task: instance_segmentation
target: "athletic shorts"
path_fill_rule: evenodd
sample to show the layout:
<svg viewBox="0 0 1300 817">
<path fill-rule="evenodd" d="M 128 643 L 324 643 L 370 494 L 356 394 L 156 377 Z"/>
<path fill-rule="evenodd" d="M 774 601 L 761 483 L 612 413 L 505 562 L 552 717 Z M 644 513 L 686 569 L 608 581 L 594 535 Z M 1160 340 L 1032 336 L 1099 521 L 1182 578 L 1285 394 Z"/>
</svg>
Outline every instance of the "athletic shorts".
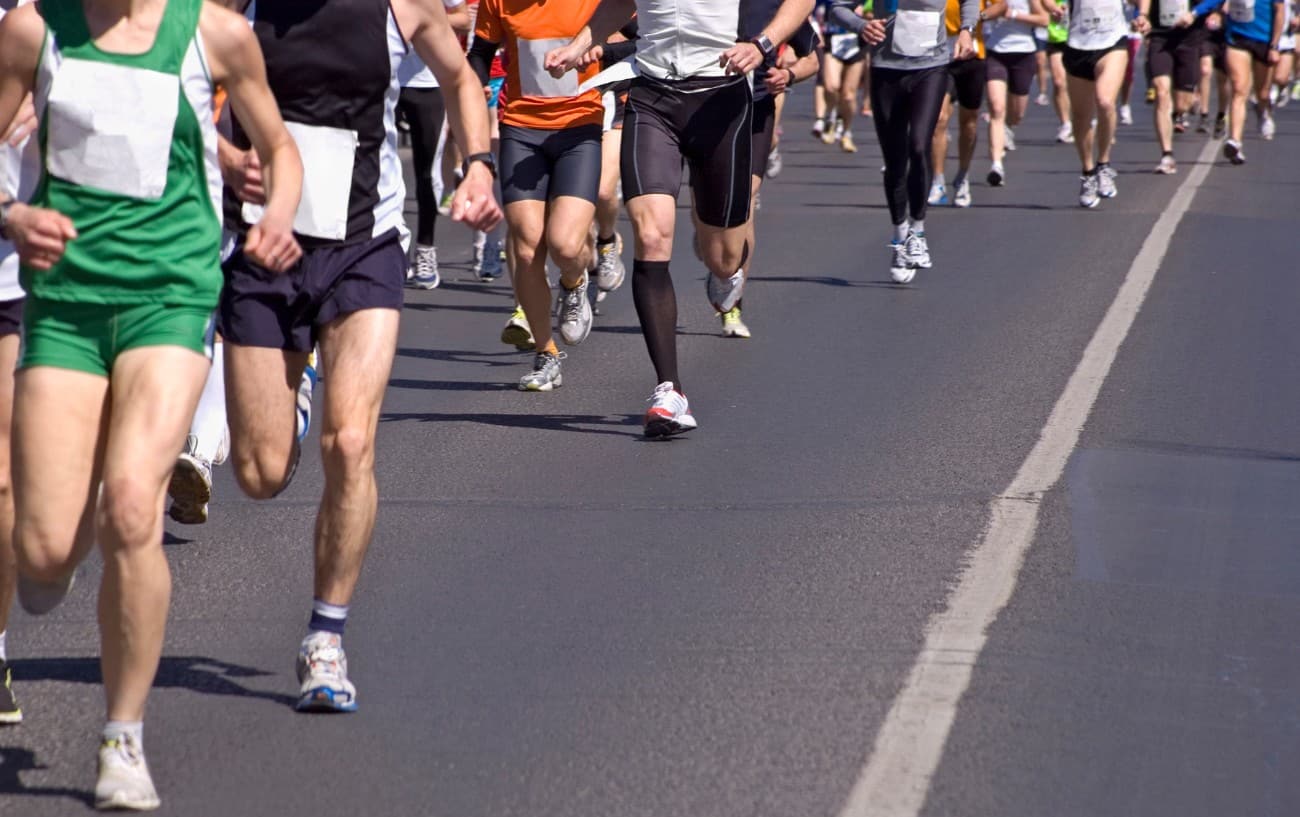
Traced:
<svg viewBox="0 0 1300 817">
<path fill-rule="evenodd" d="M 1212 56 L 1214 69 L 1226 73 L 1226 38 L 1223 30 L 1219 29 L 1210 32 L 1203 46 L 1202 56 Z"/>
<path fill-rule="evenodd" d="M 239 345 L 308 353 L 316 345 L 321 328 L 346 315 L 368 309 L 401 309 L 407 261 L 399 233 L 395 228 L 376 238 L 350 244 L 323 246 L 305 251 L 299 263 L 285 273 L 276 273 L 259 266 L 246 256 L 241 246 L 224 266 L 226 282 L 218 311 L 221 333 L 226 340 Z"/>
<path fill-rule="evenodd" d="M 848 32 L 840 34 L 834 34 L 826 37 L 827 47 L 825 51 L 825 56 L 830 57 L 845 66 L 853 65 L 861 62 L 866 58 L 867 52 L 859 34 Z"/>
<path fill-rule="evenodd" d="M 751 167 L 753 176 L 763 176 L 772 151 L 776 124 L 776 98 L 769 94 L 755 100 L 753 104 L 752 132 L 752 150 Z"/>
<path fill-rule="evenodd" d="M 1063 42 L 1055 42 L 1047 41 L 1045 49 L 1049 56 L 1053 54 L 1064 54 L 1067 48 L 1067 43 Z"/>
<path fill-rule="evenodd" d="M 987 71 L 986 59 L 973 58 L 964 60 L 955 60 L 948 63 L 949 83 L 949 93 L 957 102 L 960 107 L 969 110 L 978 110 L 982 106 L 985 90 Z"/>
<path fill-rule="evenodd" d="M 679 195 L 683 176 L 683 164 L 689 166 L 696 213 L 701 223 L 722 229 L 744 225 L 750 216 L 752 149 L 753 97 L 749 77 L 705 78 L 670 81 L 641 77 L 634 81 L 629 96 L 621 158 L 621 176 L 626 201 L 648 194 Z"/>
<path fill-rule="evenodd" d="M 627 97 L 631 81 L 617 83 L 606 88 L 602 96 L 606 111 L 606 117 L 604 125 L 604 131 L 622 130 L 625 118 Z"/>
<path fill-rule="evenodd" d="M 1199 28 L 1166 32 L 1153 33 L 1149 36 L 1146 66 L 1150 77 L 1170 77 L 1174 88 L 1179 91 L 1194 92 L 1200 80 L 1203 42 L 1206 38 L 1205 29 Z"/>
<path fill-rule="evenodd" d="M 1031 87 L 1037 72 L 1037 60 L 1034 52 L 1020 53 L 1003 53 L 988 50 L 987 57 L 987 81 L 999 80 L 1007 84 L 1009 93 L 1018 96 L 1026 96 L 1030 93 Z"/>
<path fill-rule="evenodd" d="M 144 304 L 98 304 L 56 301 L 29 296 L 25 299 L 21 350 L 18 367 L 22 369 L 43 366 L 109 377 L 119 354 L 141 347 L 171 346 L 184 348 L 211 359 L 214 327 L 213 312 L 209 308 L 158 303 Z"/>
<path fill-rule="evenodd" d="M 25 297 L 12 300 L 0 301 L 0 337 L 18 334 L 20 333 Z"/>
<path fill-rule="evenodd" d="M 1128 37 L 1124 35 L 1115 44 L 1108 48 L 1093 50 L 1085 50 L 1077 49 L 1067 46 L 1063 54 L 1063 66 L 1069 75 L 1087 81 L 1096 81 L 1097 66 L 1101 59 L 1111 52 L 1120 51 L 1127 53 L 1129 48 Z"/>
<path fill-rule="evenodd" d="M 1263 42 L 1245 39 L 1232 39 L 1227 42 L 1228 48 L 1244 51 L 1250 54 L 1253 62 L 1257 64 L 1268 65 L 1268 53 L 1270 49 L 1268 42 Z"/>
<path fill-rule="evenodd" d="M 558 130 L 543 130 L 503 124 L 500 130 L 500 177 L 504 205 L 522 201 L 550 201 L 561 196 L 571 196 L 595 203 L 598 197 L 602 163 L 602 129 L 600 125 L 586 125 Z"/>
</svg>

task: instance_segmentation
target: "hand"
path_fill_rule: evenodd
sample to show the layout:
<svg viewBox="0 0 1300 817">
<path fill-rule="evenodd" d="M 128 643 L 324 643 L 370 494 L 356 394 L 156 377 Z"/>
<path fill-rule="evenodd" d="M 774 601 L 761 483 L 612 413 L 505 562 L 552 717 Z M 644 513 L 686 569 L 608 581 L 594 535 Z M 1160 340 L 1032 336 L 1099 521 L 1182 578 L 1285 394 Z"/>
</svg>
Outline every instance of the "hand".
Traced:
<svg viewBox="0 0 1300 817">
<path fill-rule="evenodd" d="M 1209 14 L 1206 18 L 1206 28 L 1211 31 L 1219 31 L 1222 27 L 1222 16 L 1217 12 Z"/>
<path fill-rule="evenodd" d="M 1189 11 L 1181 14 L 1175 22 L 1175 27 L 1180 28 L 1187 28 L 1193 25 L 1196 20 L 1196 15 Z"/>
<path fill-rule="evenodd" d="M 765 85 L 769 93 L 773 96 L 778 96 L 786 91 L 789 87 L 790 73 L 786 68 L 774 67 L 768 69 L 764 78 Z"/>
<path fill-rule="evenodd" d="M 971 33 L 963 28 L 959 33 L 954 48 L 953 59 L 957 61 L 971 59 L 977 54 L 973 42 Z"/>
<path fill-rule="evenodd" d="M 220 163 L 223 179 L 226 185 L 230 187 L 238 199 L 243 202 L 256 205 L 263 205 L 267 202 L 260 160 L 254 150 L 242 151 L 232 147 L 222 154 Z"/>
<path fill-rule="evenodd" d="M 23 264 L 38 270 L 49 270 L 63 255 L 67 242 L 77 237 L 76 229 L 68 217 L 54 210 L 34 207 L 16 202 L 9 210 L 7 225 L 9 234 Z"/>
<path fill-rule="evenodd" d="M 1067 13 L 1067 7 L 1054 2 L 1048 4 L 1047 11 L 1049 15 L 1054 21 L 1059 22 L 1065 18 Z"/>
<path fill-rule="evenodd" d="M 568 71 L 583 67 L 591 63 L 590 54 L 594 49 L 588 47 L 581 37 L 574 37 L 568 44 L 547 53 L 544 60 L 544 67 L 554 78 L 559 79 Z"/>
<path fill-rule="evenodd" d="M 747 74 L 762 65 L 764 58 L 762 51 L 755 44 L 747 42 L 737 44 L 723 53 L 719 59 L 719 64 L 726 69 L 726 73 L 740 75 Z"/>
<path fill-rule="evenodd" d="M 1132 22 L 1131 27 L 1134 32 L 1144 35 L 1150 31 L 1151 27 L 1149 19 L 1143 14 L 1139 14 Z"/>
<path fill-rule="evenodd" d="M 302 250 L 293 234 L 292 217 L 284 218 L 278 217 L 269 213 L 264 214 L 260 221 L 249 229 L 243 247 L 243 252 L 258 265 L 273 272 L 282 273 L 293 267 L 302 258 Z"/>
<path fill-rule="evenodd" d="M 39 121 L 36 116 L 32 97 L 29 93 L 24 99 L 20 107 L 8 129 L 3 135 L 3 141 L 9 145 L 16 148 L 20 146 L 39 127 Z"/>
<path fill-rule="evenodd" d="M 1268 64 L 1275 67 L 1280 61 L 1280 51 L 1275 47 L 1270 47 L 1268 54 Z"/>
<path fill-rule="evenodd" d="M 499 223 L 502 217 L 502 212 L 493 195 L 494 181 L 490 172 L 481 162 L 471 162 L 465 177 L 456 189 L 451 206 L 451 213 L 454 221 L 462 222 L 476 230 L 489 231 Z"/>
<path fill-rule="evenodd" d="M 878 19 L 873 19 L 868 21 L 861 32 L 861 37 L 868 45 L 875 46 L 884 42 L 886 38 L 886 24 L 884 20 Z"/>
</svg>

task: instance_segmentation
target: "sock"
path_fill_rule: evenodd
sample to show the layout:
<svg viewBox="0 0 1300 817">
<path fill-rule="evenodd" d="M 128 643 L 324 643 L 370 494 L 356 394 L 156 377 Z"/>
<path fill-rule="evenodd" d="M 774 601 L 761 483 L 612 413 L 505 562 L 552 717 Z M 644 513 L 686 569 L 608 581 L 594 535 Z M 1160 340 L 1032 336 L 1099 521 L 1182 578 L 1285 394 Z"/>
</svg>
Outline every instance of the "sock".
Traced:
<svg viewBox="0 0 1300 817">
<path fill-rule="evenodd" d="M 1172 156 L 1174 155 L 1173 151 L 1163 151 L 1162 153 L 1162 157 L 1165 156 Z"/>
<path fill-rule="evenodd" d="M 908 231 L 908 225 L 906 221 L 893 226 L 893 243 L 903 243 L 906 239 Z"/>
<path fill-rule="evenodd" d="M 553 338 L 546 343 L 546 345 L 539 352 L 558 355 L 559 351 Z"/>
<path fill-rule="evenodd" d="M 616 235 L 612 234 L 607 237 L 598 235 L 597 240 L 597 246 L 607 246 L 616 242 Z"/>
<path fill-rule="evenodd" d="M 7 661 L 6 642 L 7 630 L 5 631 L 0 631 L 0 661 Z"/>
<path fill-rule="evenodd" d="M 682 388 L 678 371 L 676 338 L 677 324 L 677 301 L 667 261 L 645 261 L 637 259 L 634 263 L 632 283 L 634 303 L 649 355 L 656 371 L 657 382 L 672 381 L 680 392 Z"/>
<path fill-rule="evenodd" d="M 945 187 L 945 178 L 943 173 L 935 173 L 932 182 L 932 186 Z"/>
<path fill-rule="evenodd" d="M 315 598 L 312 605 L 312 612 L 308 627 L 309 631 L 315 632 L 320 631 L 333 633 L 343 636 L 348 612 L 348 606 L 333 605 Z"/>
<path fill-rule="evenodd" d="M 103 741 L 119 740 L 128 736 L 132 737 L 138 747 L 143 747 L 143 721 L 126 721 L 108 720 L 105 725 L 102 732 Z"/>
<path fill-rule="evenodd" d="M 925 233 L 924 219 L 911 219 L 909 223 L 910 231 L 923 236 Z"/>
<path fill-rule="evenodd" d="M 225 396 L 223 343 L 219 340 L 214 343 L 213 359 L 190 430 L 191 435 L 195 438 L 193 449 L 190 453 L 210 463 L 217 459 L 218 452 L 227 433 L 226 401 Z"/>
</svg>

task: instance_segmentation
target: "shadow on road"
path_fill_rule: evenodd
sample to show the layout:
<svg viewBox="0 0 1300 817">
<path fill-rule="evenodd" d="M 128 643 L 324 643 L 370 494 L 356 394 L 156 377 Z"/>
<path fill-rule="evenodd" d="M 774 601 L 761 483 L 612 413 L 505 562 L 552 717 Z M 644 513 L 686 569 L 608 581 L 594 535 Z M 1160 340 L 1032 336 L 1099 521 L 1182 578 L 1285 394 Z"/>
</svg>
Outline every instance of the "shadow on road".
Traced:
<svg viewBox="0 0 1300 817">
<path fill-rule="evenodd" d="M 398 356 L 447 362 L 476 364 L 491 367 L 517 367 L 522 353 L 517 351 L 507 351 L 492 353 L 405 347 L 400 347 L 397 351 Z M 500 360 L 494 358 L 505 358 Z"/>
<path fill-rule="evenodd" d="M 271 676 L 271 672 L 201 656 L 163 656 L 154 684 L 155 688 L 176 688 L 207 694 L 260 699 L 287 706 L 294 706 L 296 698 L 290 695 L 250 689 L 238 683 L 236 679 Z M 52 681 L 95 684 L 102 682 L 98 658 L 38 658 L 34 659 L 15 659 L 10 664 L 15 682 Z"/>
<path fill-rule="evenodd" d="M 578 433 L 641 437 L 641 417 L 637 415 L 564 415 L 480 413 L 476 414 L 404 413 L 386 413 L 380 416 L 381 422 L 415 421 L 422 422 L 466 422 L 500 427 L 574 432 Z M 603 427 L 599 428 L 581 427 L 593 425 Z"/>
<path fill-rule="evenodd" d="M 390 380 L 388 384 L 390 388 L 411 389 L 441 391 L 483 391 L 488 392 L 501 391 L 516 388 L 513 384 L 483 382 L 473 381 L 450 381 L 420 380 L 395 378 Z"/>
<path fill-rule="evenodd" d="M 81 803 L 88 807 L 93 807 L 94 803 L 93 794 L 89 791 L 63 787 L 26 786 L 19 777 L 20 773 L 27 771 L 39 771 L 49 769 L 45 765 L 38 762 L 33 751 L 24 747 L 12 746 L 0 746 L 0 795 L 7 796 L 55 797 L 72 799 Z"/>
</svg>

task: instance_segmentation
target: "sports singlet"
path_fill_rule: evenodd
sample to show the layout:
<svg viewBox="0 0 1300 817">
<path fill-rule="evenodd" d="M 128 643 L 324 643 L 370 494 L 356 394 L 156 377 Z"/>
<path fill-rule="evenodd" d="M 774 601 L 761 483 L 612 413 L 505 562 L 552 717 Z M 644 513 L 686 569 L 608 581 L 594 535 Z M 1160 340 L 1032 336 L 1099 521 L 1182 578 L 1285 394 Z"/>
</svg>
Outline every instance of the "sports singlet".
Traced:
<svg viewBox="0 0 1300 817">
<path fill-rule="evenodd" d="M 0 191 L 15 200 L 24 201 L 30 198 L 40 174 L 40 155 L 37 139 L 30 137 L 20 145 L 16 147 L 0 141 Z M 16 249 L 12 243 L 0 238 L 0 301 L 10 301 L 23 297 L 24 293 L 19 283 L 19 265 Z M 6 14 L 5 8 L 0 6 L 0 19 Z"/>
<path fill-rule="evenodd" d="M 1033 26 L 1018 20 L 1011 20 L 1005 16 L 986 23 L 985 42 L 987 48 L 992 51 L 1005 54 L 1020 53 L 1031 53 L 1037 50 L 1033 32 Z M 1008 0 L 1008 13 L 1014 10 L 1018 15 L 1026 15 L 1030 13 L 1030 3 L 1026 0 Z"/>
<path fill-rule="evenodd" d="M 1079 50 L 1105 50 L 1128 35 L 1130 28 L 1126 17 L 1124 0 L 1071 0 L 1067 43 L 1069 47 Z"/>
<path fill-rule="evenodd" d="M 32 295 L 49 300 L 105 304 L 157 303 L 214 308 L 223 282 L 219 265 L 221 177 L 216 162 L 217 137 L 212 114 L 212 86 L 198 29 L 202 0 L 168 0 L 152 48 L 138 55 L 107 53 L 93 44 L 81 1 L 41 3 L 47 34 L 32 93 L 40 121 L 38 139 L 44 171 L 31 202 L 58 211 L 71 218 L 79 234 L 49 272 L 22 268 L 22 285 Z"/>
</svg>

